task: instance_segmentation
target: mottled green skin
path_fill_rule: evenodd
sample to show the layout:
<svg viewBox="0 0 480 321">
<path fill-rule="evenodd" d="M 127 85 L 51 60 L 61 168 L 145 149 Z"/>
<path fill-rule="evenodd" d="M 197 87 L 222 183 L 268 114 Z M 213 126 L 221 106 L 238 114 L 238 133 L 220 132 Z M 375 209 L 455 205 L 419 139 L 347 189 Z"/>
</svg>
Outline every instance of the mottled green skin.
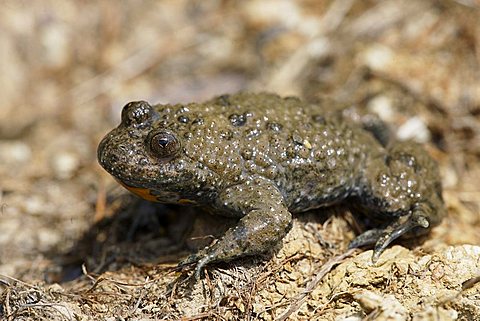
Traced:
<svg viewBox="0 0 480 321">
<path fill-rule="evenodd" d="M 197 273 L 208 262 L 229 260 L 236 257 L 264 252 L 280 241 L 290 228 L 293 213 L 338 203 L 343 201 L 387 223 L 376 229 L 367 231 L 352 242 L 353 247 L 375 243 L 375 259 L 392 240 L 408 231 L 420 233 L 439 223 L 445 214 L 437 166 L 421 147 L 413 143 L 396 143 L 385 149 L 368 131 L 342 118 L 339 114 L 324 115 L 321 106 L 304 103 L 296 98 L 284 98 L 271 94 L 241 94 L 225 95 L 203 103 L 152 106 L 145 102 L 133 102 L 126 105 L 122 113 L 122 122 L 103 139 L 98 149 L 98 161 L 108 172 L 125 185 L 148 190 L 148 199 L 166 203 L 188 202 L 211 208 L 216 213 L 240 218 L 239 223 L 213 245 L 187 259 L 186 263 L 197 262 Z M 181 147 L 174 156 L 159 158 L 150 147 L 151 132 L 166 130 L 176 137 Z"/>
</svg>

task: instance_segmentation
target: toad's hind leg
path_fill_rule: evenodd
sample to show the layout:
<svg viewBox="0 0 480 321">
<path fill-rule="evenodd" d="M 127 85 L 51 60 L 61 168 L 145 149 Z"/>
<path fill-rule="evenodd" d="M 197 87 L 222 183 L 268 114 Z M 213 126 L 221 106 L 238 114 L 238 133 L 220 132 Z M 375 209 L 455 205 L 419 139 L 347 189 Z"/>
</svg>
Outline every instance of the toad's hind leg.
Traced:
<svg viewBox="0 0 480 321">
<path fill-rule="evenodd" d="M 363 233 L 350 243 L 351 248 L 374 244 L 373 261 L 376 261 L 381 254 L 392 241 L 405 234 L 418 235 L 425 234 L 432 227 L 440 223 L 446 212 L 441 193 L 441 184 L 437 166 L 421 146 L 411 142 L 400 142 L 393 145 L 384 157 L 375 157 L 368 162 L 362 176 L 360 185 L 356 193 L 360 205 L 368 215 L 370 214 L 381 220 L 389 222 L 379 228 L 372 229 Z"/>
<path fill-rule="evenodd" d="M 255 178 L 243 184 L 236 185 L 228 188 L 219 196 L 217 210 L 242 217 L 234 228 L 229 229 L 217 242 L 201 251 L 187 258 L 180 266 L 197 262 L 195 276 L 199 279 L 202 268 L 209 263 L 219 261 L 228 261 L 243 256 L 264 253 L 278 243 L 286 234 L 291 226 L 292 216 L 285 205 L 283 197 L 277 188 L 267 180 L 260 178 Z"/>
</svg>

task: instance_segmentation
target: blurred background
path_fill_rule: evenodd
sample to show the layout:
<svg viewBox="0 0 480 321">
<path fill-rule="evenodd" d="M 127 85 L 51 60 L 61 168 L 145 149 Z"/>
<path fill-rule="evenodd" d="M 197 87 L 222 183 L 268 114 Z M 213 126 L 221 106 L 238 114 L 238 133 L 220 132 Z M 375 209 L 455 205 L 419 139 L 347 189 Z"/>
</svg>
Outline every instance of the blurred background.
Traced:
<svg viewBox="0 0 480 321">
<path fill-rule="evenodd" d="M 440 164 L 449 216 L 434 232 L 439 246 L 480 242 L 479 216 L 480 202 L 480 21 L 479 2 L 475 0 L 364 0 L 321 1 L 315 0 L 189 1 L 185 0 L 139 1 L 20 1 L 0 1 L 0 274 L 35 283 L 46 281 L 45 272 L 55 268 L 55 255 L 69 251 L 91 226 L 112 214 L 106 197 L 116 185 L 96 163 L 96 146 L 104 134 L 118 123 L 121 109 L 128 101 L 141 99 L 156 103 L 199 102 L 215 95 L 240 91 L 271 91 L 283 96 L 295 95 L 309 101 L 348 108 L 353 107 L 377 114 L 393 127 L 397 139 L 413 139 L 422 143 Z"/>
</svg>

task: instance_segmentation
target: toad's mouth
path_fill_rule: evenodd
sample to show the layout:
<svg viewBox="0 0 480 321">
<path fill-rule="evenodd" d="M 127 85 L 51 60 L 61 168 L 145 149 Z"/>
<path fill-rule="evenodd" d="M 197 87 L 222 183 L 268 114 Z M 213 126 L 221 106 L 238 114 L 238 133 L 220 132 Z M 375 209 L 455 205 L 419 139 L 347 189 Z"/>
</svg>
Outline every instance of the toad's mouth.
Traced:
<svg viewBox="0 0 480 321">
<path fill-rule="evenodd" d="M 149 201 L 158 202 L 157 196 L 153 195 L 152 191 L 150 189 L 146 188 L 137 187 L 131 186 L 118 179 L 117 178 L 117 182 L 134 194 L 144 199 Z"/>
<path fill-rule="evenodd" d="M 152 190 L 147 188 L 137 187 L 131 186 L 125 183 L 118 179 L 117 180 L 121 185 L 134 194 L 148 201 L 164 203 L 186 205 L 194 205 L 198 203 L 193 200 L 189 199 L 181 198 L 178 193 L 163 191 Z"/>
</svg>

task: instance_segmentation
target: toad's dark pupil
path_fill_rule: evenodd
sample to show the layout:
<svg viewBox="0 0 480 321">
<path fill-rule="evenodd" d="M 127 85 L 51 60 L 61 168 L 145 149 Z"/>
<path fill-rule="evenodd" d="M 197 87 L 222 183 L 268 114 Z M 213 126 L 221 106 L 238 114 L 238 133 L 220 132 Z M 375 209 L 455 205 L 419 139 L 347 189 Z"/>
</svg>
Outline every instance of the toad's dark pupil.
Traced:
<svg viewBox="0 0 480 321">
<path fill-rule="evenodd" d="M 168 138 L 164 137 L 159 137 L 157 143 L 158 141 L 159 146 L 163 148 L 166 148 L 169 143 L 169 142 Z"/>
<path fill-rule="evenodd" d="M 170 133 L 161 132 L 156 134 L 151 138 L 150 145 L 151 150 L 157 157 L 162 158 L 167 158 L 175 155 L 178 150 L 179 144 L 175 136 Z"/>
</svg>

